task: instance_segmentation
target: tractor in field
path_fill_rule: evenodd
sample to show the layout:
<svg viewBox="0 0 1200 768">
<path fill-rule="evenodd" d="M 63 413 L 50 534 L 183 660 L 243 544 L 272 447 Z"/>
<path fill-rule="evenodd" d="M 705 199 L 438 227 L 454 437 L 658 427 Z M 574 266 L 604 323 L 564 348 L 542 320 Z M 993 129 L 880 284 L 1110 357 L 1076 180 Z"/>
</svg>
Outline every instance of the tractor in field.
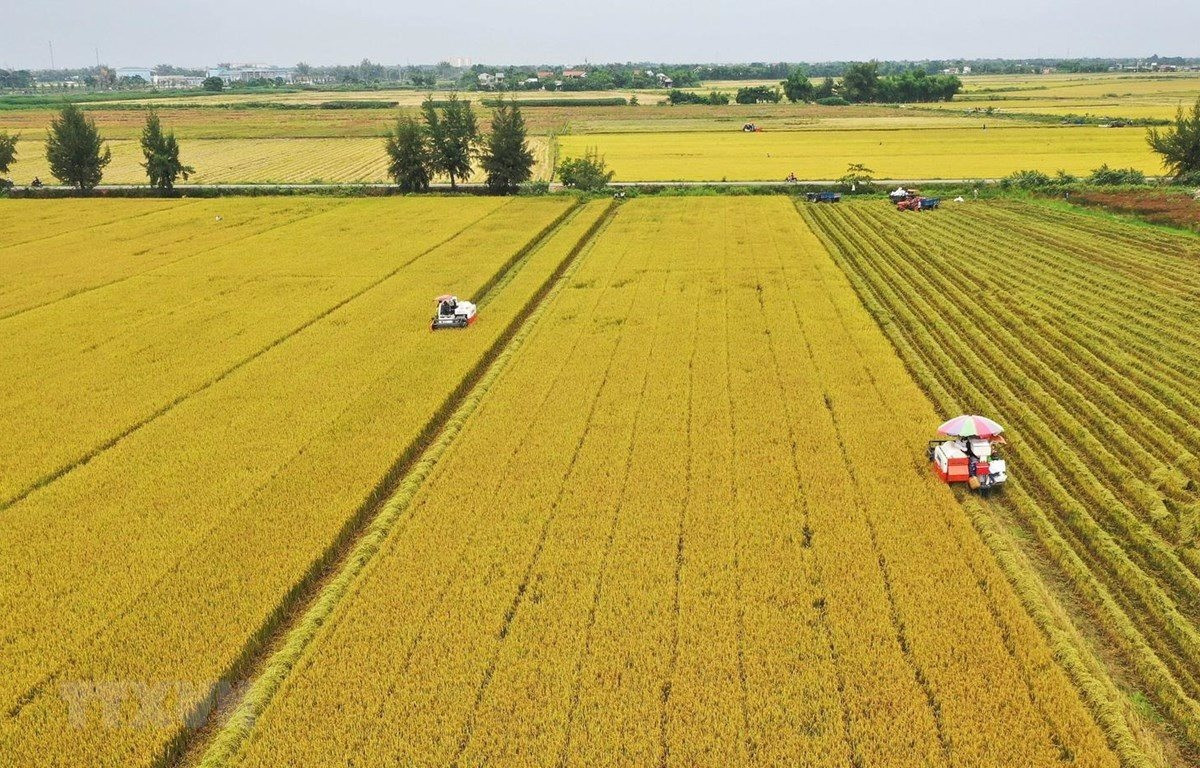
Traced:
<svg viewBox="0 0 1200 768">
<path fill-rule="evenodd" d="M 836 203 L 841 201 L 841 193 L 837 192 L 823 191 L 821 192 L 808 192 L 805 196 L 808 201 L 814 203 Z"/>
<path fill-rule="evenodd" d="M 477 317 L 477 308 L 475 304 L 467 301 L 461 301 L 455 296 L 449 294 L 440 296 L 436 300 L 436 310 L 431 322 L 431 330 L 452 329 L 463 329 L 474 323 Z"/>
<path fill-rule="evenodd" d="M 923 197 L 917 189 L 909 189 L 899 188 L 889 194 L 889 199 L 895 206 L 898 211 L 920 211 L 936 209 L 940 204 L 940 198 Z"/>
<path fill-rule="evenodd" d="M 946 437 L 929 441 L 927 449 L 927 457 L 939 478 L 947 484 L 964 483 L 972 490 L 978 491 L 983 495 L 1002 486 L 1008 480 L 1006 460 L 1001 456 L 998 446 L 1005 444 L 1002 427 L 994 421 L 980 416 L 964 415 L 949 420 L 938 427 L 938 432 Z"/>
</svg>

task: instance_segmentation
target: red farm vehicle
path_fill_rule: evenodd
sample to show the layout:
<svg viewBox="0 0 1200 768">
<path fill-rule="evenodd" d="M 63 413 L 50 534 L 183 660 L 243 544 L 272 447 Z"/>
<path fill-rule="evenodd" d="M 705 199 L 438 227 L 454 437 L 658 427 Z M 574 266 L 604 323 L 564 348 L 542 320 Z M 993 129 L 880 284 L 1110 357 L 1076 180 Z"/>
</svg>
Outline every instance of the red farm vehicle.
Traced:
<svg viewBox="0 0 1200 768">
<path fill-rule="evenodd" d="M 899 188 L 889 194 L 889 199 L 899 211 L 920 211 L 936 209 L 940 204 L 940 198 L 922 196 L 918 190 Z"/>
<path fill-rule="evenodd" d="M 978 491 L 983 494 L 1000 487 L 1007 481 L 1007 465 L 998 448 L 1006 442 L 1000 434 L 1004 429 L 995 422 L 980 416 L 965 415 L 950 419 L 937 429 L 946 438 L 929 441 L 927 456 L 940 479 L 949 484 L 966 483 L 970 489 Z"/>
</svg>

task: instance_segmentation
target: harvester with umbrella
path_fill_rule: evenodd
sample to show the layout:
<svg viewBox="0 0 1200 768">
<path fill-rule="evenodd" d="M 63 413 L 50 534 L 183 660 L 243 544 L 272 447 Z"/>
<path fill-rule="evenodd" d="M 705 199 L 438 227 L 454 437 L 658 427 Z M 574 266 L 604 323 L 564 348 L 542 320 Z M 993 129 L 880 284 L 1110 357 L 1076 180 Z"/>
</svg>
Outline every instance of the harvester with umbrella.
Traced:
<svg viewBox="0 0 1200 768">
<path fill-rule="evenodd" d="M 930 441 L 926 454 L 939 477 L 948 484 L 963 482 L 970 488 L 985 493 L 1004 484 L 1007 479 L 1007 466 L 998 449 L 1005 441 L 1002 435 L 1003 427 L 991 419 L 976 415 L 961 415 L 946 421 L 938 427 L 938 432 L 946 437 Z"/>
</svg>

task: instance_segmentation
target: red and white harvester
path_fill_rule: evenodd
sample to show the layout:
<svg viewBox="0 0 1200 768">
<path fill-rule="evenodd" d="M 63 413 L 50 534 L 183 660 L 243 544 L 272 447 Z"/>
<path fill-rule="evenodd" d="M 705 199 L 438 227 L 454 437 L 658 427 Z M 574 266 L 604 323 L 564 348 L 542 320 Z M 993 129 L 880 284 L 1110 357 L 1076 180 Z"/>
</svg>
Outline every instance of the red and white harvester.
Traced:
<svg viewBox="0 0 1200 768">
<path fill-rule="evenodd" d="M 971 415 L 962 415 L 949 420 L 939 426 L 938 432 L 947 437 L 928 442 L 927 457 L 932 463 L 935 471 L 942 481 L 951 484 L 961 482 L 984 494 L 1003 485 L 1007 480 L 1007 466 L 997 447 L 1006 443 L 1002 436 L 1003 428 L 996 422 L 981 416 Z"/>
<path fill-rule="evenodd" d="M 475 304 L 467 301 L 459 301 L 455 295 L 440 295 L 436 300 L 436 310 L 431 322 L 431 330 L 450 329 L 460 329 L 465 328 L 474 323 L 477 317 L 477 308 Z"/>
</svg>

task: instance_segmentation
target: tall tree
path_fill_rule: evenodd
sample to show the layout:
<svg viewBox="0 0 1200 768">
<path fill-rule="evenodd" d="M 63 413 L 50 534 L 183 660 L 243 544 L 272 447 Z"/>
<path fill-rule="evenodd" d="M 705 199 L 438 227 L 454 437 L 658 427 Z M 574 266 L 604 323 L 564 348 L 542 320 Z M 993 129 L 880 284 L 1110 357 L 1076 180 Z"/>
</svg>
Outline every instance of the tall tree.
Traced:
<svg viewBox="0 0 1200 768">
<path fill-rule="evenodd" d="M 429 136 L 431 151 L 431 167 L 435 173 L 441 173 L 449 177 L 452 189 L 456 187 L 457 181 L 470 179 L 472 171 L 472 160 L 477 152 L 480 138 L 476 117 L 469 103 L 458 99 L 457 94 L 451 94 L 444 107 L 439 111 L 430 94 L 423 104 L 422 109 Z"/>
<path fill-rule="evenodd" d="M 854 63 L 850 65 L 843 76 L 841 84 L 841 95 L 848 101 L 857 103 L 874 102 L 878 85 L 878 62 L 872 61 Z"/>
<path fill-rule="evenodd" d="M 386 141 L 386 150 L 389 157 L 388 173 L 403 192 L 420 192 L 428 190 L 431 179 L 431 157 L 427 128 L 410 116 L 405 115 L 399 118 L 393 131 L 388 134 Z"/>
<path fill-rule="evenodd" d="M 792 103 L 803 101 L 808 102 L 814 99 L 815 88 L 804 72 L 803 68 L 798 67 L 790 73 L 782 83 L 785 96 Z"/>
<path fill-rule="evenodd" d="M 1175 177 L 1192 177 L 1200 174 L 1200 97 L 1187 114 L 1182 107 L 1178 108 L 1175 123 L 1161 132 L 1156 128 L 1152 128 L 1148 131 L 1147 140 L 1152 149 L 1161 156 L 1163 164 Z"/>
<path fill-rule="evenodd" d="M 172 190 L 177 179 L 181 176 L 186 181 L 195 169 L 182 164 L 179 158 L 179 147 L 173 132 L 164 133 L 157 113 L 153 109 L 148 113 L 146 124 L 141 135 L 141 148 L 146 161 L 141 166 L 146 170 L 151 186 L 164 191 Z"/>
<path fill-rule="evenodd" d="M 524 119 L 519 107 L 515 102 L 501 101 L 493 114 L 490 134 L 487 139 L 481 165 L 487 176 L 486 184 L 493 193 L 508 194 L 516 191 L 520 184 L 531 179 L 535 158 L 526 141 L 527 133 Z"/>
<path fill-rule="evenodd" d="M 16 155 L 16 147 L 19 135 L 10 135 L 6 132 L 0 132 L 0 174 L 5 174 L 9 172 L 11 164 L 14 162 Z"/>
<path fill-rule="evenodd" d="M 46 144 L 46 154 L 52 174 L 63 183 L 73 185 L 82 190 L 90 190 L 100 183 L 104 169 L 111 160 L 111 152 L 105 145 L 93 120 L 87 118 L 76 104 L 67 104 L 61 111 L 58 117 L 52 120 Z"/>
</svg>

